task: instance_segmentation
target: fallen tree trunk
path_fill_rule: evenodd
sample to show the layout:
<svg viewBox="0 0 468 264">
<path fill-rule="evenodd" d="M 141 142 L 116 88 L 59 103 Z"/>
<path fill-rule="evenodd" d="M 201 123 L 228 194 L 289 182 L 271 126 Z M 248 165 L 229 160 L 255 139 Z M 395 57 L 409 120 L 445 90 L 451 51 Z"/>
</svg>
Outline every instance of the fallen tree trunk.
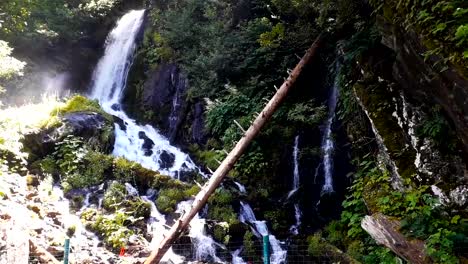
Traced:
<svg viewBox="0 0 468 264">
<path fill-rule="evenodd" d="M 263 110 L 257 117 L 233 149 L 223 161 L 218 168 L 213 174 L 210 179 L 202 188 L 195 198 L 190 210 L 182 215 L 174 224 L 167 235 L 160 244 L 150 255 L 146 260 L 144 264 L 156 264 L 160 261 L 171 245 L 188 226 L 193 217 L 202 209 L 211 195 L 219 185 L 227 173 L 229 172 L 248 146 L 255 136 L 259 133 L 261 129 L 271 117 L 284 99 L 292 86 L 293 86 L 304 67 L 309 63 L 316 52 L 322 40 L 322 35 L 320 35 L 311 46 L 279 89 Z"/>
<path fill-rule="evenodd" d="M 431 263 L 430 258 L 426 255 L 424 242 L 419 240 L 409 240 L 399 231 L 400 225 L 399 221 L 390 219 L 382 214 L 378 213 L 371 216 L 365 216 L 361 223 L 362 228 L 369 233 L 376 242 L 388 248 L 402 258 L 410 263 L 418 264 Z"/>
</svg>

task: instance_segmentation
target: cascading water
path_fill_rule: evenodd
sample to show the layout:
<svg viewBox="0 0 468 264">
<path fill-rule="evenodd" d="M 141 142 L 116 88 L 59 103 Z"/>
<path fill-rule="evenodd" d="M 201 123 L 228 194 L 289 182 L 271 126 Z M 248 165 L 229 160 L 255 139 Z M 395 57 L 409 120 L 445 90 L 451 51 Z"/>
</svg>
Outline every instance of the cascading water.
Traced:
<svg viewBox="0 0 468 264">
<path fill-rule="evenodd" d="M 333 183 L 333 154 L 335 146 L 334 140 L 332 136 L 332 126 L 334 119 L 338 96 L 339 76 L 339 68 L 337 64 L 337 66 L 335 78 L 330 94 L 328 101 L 329 110 L 327 119 L 325 125 L 325 131 L 323 135 L 322 143 L 321 147 L 323 155 L 323 168 L 325 181 L 322 190 L 322 194 L 334 192 Z"/>
<path fill-rule="evenodd" d="M 241 201 L 240 217 L 239 220 L 244 223 L 249 223 L 252 225 L 252 229 L 255 235 L 258 237 L 268 236 L 270 244 L 272 248 L 272 253 L 270 258 L 271 264 L 276 264 L 285 263 L 287 254 L 287 251 L 281 248 L 281 241 L 277 240 L 275 236 L 269 233 L 268 228 L 265 221 L 258 221 L 256 218 L 254 213 L 249 204 L 245 203 Z"/>
<path fill-rule="evenodd" d="M 293 187 L 291 191 L 290 191 L 288 195 L 288 200 L 299 188 L 300 179 L 299 170 L 299 163 L 298 159 L 299 147 L 299 136 L 296 136 L 295 138 L 293 152 L 293 160 L 294 164 L 293 175 Z M 294 206 L 295 210 L 295 215 L 296 223 L 292 226 L 291 226 L 290 230 L 292 234 L 296 235 L 299 233 L 298 229 L 301 224 L 301 219 L 302 213 L 301 211 L 298 203 L 297 202 Z"/>
<path fill-rule="evenodd" d="M 216 263 L 220 263 L 224 262 L 216 255 L 216 247 L 220 247 L 225 248 L 220 244 L 216 243 L 211 237 L 206 235 L 205 230 L 205 219 L 199 217 L 199 214 L 196 214 L 190 223 L 190 228 L 189 235 L 194 243 L 195 257 L 196 260 L 199 261 L 209 260 Z M 176 212 L 182 214 L 189 211 L 191 209 L 192 201 L 184 201 L 179 203 Z"/>
<path fill-rule="evenodd" d="M 159 171 L 162 173 L 173 176 L 179 176 L 179 172 L 197 170 L 198 169 L 189 157 L 189 156 L 170 144 L 168 140 L 149 125 L 138 125 L 136 121 L 129 118 L 122 110 L 120 105 L 123 91 L 125 88 L 128 74 L 131 64 L 136 45 L 135 40 L 141 29 L 145 10 L 133 10 L 122 17 L 115 28 L 111 32 L 108 37 L 106 43 L 106 47 L 104 55 L 98 64 L 93 76 L 93 85 L 91 97 L 98 100 L 105 111 L 110 114 L 119 118 L 123 121 L 115 124 L 115 134 L 116 138 L 113 153 L 116 156 L 122 156 L 128 159 L 139 163 L 146 168 Z"/>
<path fill-rule="evenodd" d="M 298 156 L 299 148 L 298 150 L 299 136 L 296 136 L 295 138 L 293 152 L 293 160 L 294 164 L 293 175 L 293 184 L 292 189 L 288 194 L 288 198 L 290 198 L 299 188 L 299 184 L 300 180 L 299 175 Z"/>
<path fill-rule="evenodd" d="M 128 117 L 121 108 L 121 99 L 136 46 L 135 41 L 142 25 L 145 10 L 133 10 L 122 17 L 108 36 L 104 55 L 98 64 L 93 76 L 93 86 L 91 97 L 98 100 L 104 110 L 108 113 L 122 120 L 115 124 L 115 143 L 113 152 L 114 156 L 122 156 L 128 159 L 139 163 L 146 168 L 159 171 L 170 176 L 180 176 L 180 172 L 195 170 L 205 176 L 192 161 L 189 156 L 170 144 L 168 140 L 158 133 L 156 129 L 148 125 L 143 126 Z M 205 220 L 197 217 L 191 222 L 190 235 L 196 243 L 196 258 L 202 260 L 209 255 L 214 261 L 221 262 L 215 253 L 213 240 L 204 234 Z M 148 224 L 148 228 L 154 236 L 149 246 L 153 248 L 161 241 L 167 229 L 165 217 L 157 211 L 156 207 L 148 196 L 141 196 L 145 201 L 152 202 L 151 214 Z M 174 263 L 180 263 L 184 261 L 182 257 L 175 255 L 171 249 L 164 257 Z M 128 194 L 138 195 L 138 191 L 128 183 L 125 184 Z M 189 206 L 188 202 L 182 202 L 178 208 L 185 208 Z"/>
</svg>

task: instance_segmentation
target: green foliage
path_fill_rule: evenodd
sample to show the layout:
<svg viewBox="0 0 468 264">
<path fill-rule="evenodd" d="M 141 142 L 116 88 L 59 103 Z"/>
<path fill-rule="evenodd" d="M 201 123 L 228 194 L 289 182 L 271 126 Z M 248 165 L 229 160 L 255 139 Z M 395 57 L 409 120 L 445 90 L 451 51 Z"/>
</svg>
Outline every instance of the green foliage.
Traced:
<svg viewBox="0 0 468 264">
<path fill-rule="evenodd" d="M 83 31 L 82 26 L 96 21 L 96 17 L 103 17 L 117 4 L 121 2 L 120 0 L 78 0 L 65 3 L 60 0 L 31 0 L 25 1 L 9 0 L 5 0 L 0 3 L 0 35 L 8 37 L 17 36 L 26 37 L 26 39 L 33 40 L 42 37 L 51 40 L 56 40 L 60 38 L 77 39 Z"/>
<path fill-rule="evenodd" d="M 178 187 L 161 189 L 155 203 L 157 207 L 161 212 L 166 214 L 174 212 L 177 205 L 180 201 L 186 200 L 190 198 L 194 195 L 198 193 L 199 187 L 195 185 L 191 187 L 185 186 L 180 186 L 186 188 L 176 188 Z"/>
<path fill-rule="evenodd" d="M 122 184 L 118 182 L 114 181 L 109 187 L 106 191 L 104 197 L 103 202 L 102 204 L 105 209 L 110 210 L 114 210 L 119 207 L 120 203 L 124 201 L 126 196 L 127 196 L 127 192 L 125 186 Z"/>
<path fill-rule="evenodd" d="M 289 214 L 288 215 L 288 210 L 284 210 L 284 208 L 279 208 L 275 210 L 269 210 L 264 212 L 264 216 L 265 218 L 272 227 L 273 230 L 277 232 L 281 230 L 286 230 L 290 227 L 288 221 L 287 221 Z"/>
<path fill-rule="evenodd" d="M 135 218 L 122 211 L 118 211 L 111 215 L 105 215 L 97 214 L 94 219 L 94 221 L 91 225 L 90 228 L 104 238 L 104 242 L 109 246 L 115 250 L 118 250 L 122 247 L 127 246 L 129 237 L 135 233 L 133 230 L 128 227 L 143 219 L 141 218 Z"/>
<path fill-rule="evenodd" d="M 218 188 L 214 194 L 210 198 L 208 202 L 208 214 L 209 218 L 214 219 L 221 221 L 227 222 L 229 225 L 233 224 L 238 223 L 237 215 L 232 206 L 234 202 L 234 196 L 229 190 Z"/>
<path fill-rule="evenodd" d="M 255 241 L 255 237 L 253 233 L 249 230 L 244 235 L 243 240 L 243 244 L 245 252 L 245 255 L 250 256 L 255 256 L 256 254 Z"/>
<path fill-rule="evenodd" d="M 72 135 L 68 135 L 63 141 L 56 143 L 55 150 L 52 155 L 56 161 L 59 169 L 62 174 L 67 177 L 79 171 L 80 167 L 84 158 L 88 151 L 85 146 L 82 138 L 76 137 Z"/>
<path fill-rule="evenodd" d="M 213 134 L 218 135 L 223 135 L 227 129 L 233 125 L 233 120 L 242 116 L 250 115 L 259 110 L 255 103 L 251 99 L 235 90 L 231 90 L 231 93 L 220 101 L 209 107 L 207 115 L 206 124 L 208 128 Z"/>
<path fill-rule="evenodd" d="M 426 56 L 435 55 L 440 55 L 443 59 L 434 65 L 452 63 L 458 66 L 462 74 L 467 75 L 466 67 L 468 64 L 468 58 L 465 54 L 466 50 L 466 43 L 468 43 L 468 22 L 466 14 L 468 9 L 468 2 L 461 0 L 446 0 L 440 1 L 436 0 L 416 1 L 399 1 L 394 0 L 386 2 L 382 5 L 379 1 L 374 0 L 370 2 L 377 7 L 381 6 L 385 17 L 396 24 L 399 24 L 416 30 L 422 37 L 426 45 L 429 50 Z"/>
<path fill-rule="evenodd" d="M 259 40 L 258 40 L 261 46 L 261 47 L 276 48 L 280 46 L 282 40 L 284 39 L 285 35 L 285 27 L 283 23 L 279 23 L 274 26 L 273 26 L 271 31 L 267 32 L 261 34 Z M 269 22 L 266 18 L 264 19 Z"/>
<path fill-rule="evenodd" d="M 326 117 L 327 111 L 326 106 L 319 106 L 317 107 L 313 101 L 308 101 L 310 102 L 298 103 L 296 104 L 288 111 L 287 120 L 302 125 L 314 126 L 320 123 Z"/>
<path fill-rule="evenodd" d="M 315 256 L 320 256 L 323 254 L 324 250 L 324 248 L 322 238 L 322 234 L 320 233 L 315 233 L 307 238 L 308 246 L 308 251 L 310 255 Z"/>
<path fill-rule="evenodd" d="M 108 121 L 113 121 L 112 116 L 108 114 L 102 109 L 97 100 L 93 100 L 89 99 L 84 96 L 80 95 L 75 95 L 66 101 L 66 104 L 53 110 L 51 114 L 53 116 L 58 115 L 62 116 L 69 113 L 82 112 L 91 112 L 98 113 L 105 117 Z"/>
<path fill-rule="evenodd" d="M 133 217 L 138 218 L 145 218 L 150 217 L 151 205 L 143 200 L 139 197 L 128 197 L 128 194 L 125 185 L 116 181 L 114 181 L 105 192 L 103 202 L 103 207 L 109 212 L 114 212 L 120 210 L 124 210 L 125 213 Z"/>
<path fill-rule="evenodd" d="M 3 79 L 7 79 L 11 78 L 16 75 L 20 75 L 20 77 L 23 73 L 23 70 L 26 64 L 26 63 L 18 60 L 11 56 L 11 54 L 13 50 L 9 45 L 7 42 L 0 40 L 0 80 Z"/>
<path fill-rule="evenodd" d="M 456 146 L 456 135 L 454 135 L 453 131 L 447 120 L 443 115 L 442 110 L 440 106 L 434 106 L 431 110 L 427 118 L 416 128 L 416 132 L 419 137 L 424 138 L 430 138 L 434 142 L 437 147 L 448 150 L 452 151 Z"/>
<path fill-rule="evenodd" d="M 213 234 L 216 241 L 219 241 L 225 244 L 226 245 L 229 243 L 230 237 L 228 233 L 229 229 L 229 225 L 228 225 L 224 223 L 217 223 L 213 228 Z"/>
<path fill-rule="evenodd" d="M 327 240 L 332 243 L 347 250 L 349 254 L 358 260 L 367 263 L 397 263 L 398 259 L 388 250 L 376 245 L 360 226 L 362 218 L 370 211 L 372 213 L 379 212 L 391 217 L 401 220 L 401 231 L 409 237 L 426 241 L 427 253 L 436 263 L 457 263 L 455 240 L 462 245 L 468 241 L 466 230 L 468 221 L 455 213 L 448 212 L 435 196 L 431 195 L 429 186 L 418 186 L 414 188 L 409 188 L 404 191 L 395 191 L 390 185 L 390 178 L 386 171 L 382 171 L 367 154 L 357 165 L 357 171 L 348 195 L 343 203 L 344 210 L 339 221 L 330 223 L 325 230 Z"/>
</svg>

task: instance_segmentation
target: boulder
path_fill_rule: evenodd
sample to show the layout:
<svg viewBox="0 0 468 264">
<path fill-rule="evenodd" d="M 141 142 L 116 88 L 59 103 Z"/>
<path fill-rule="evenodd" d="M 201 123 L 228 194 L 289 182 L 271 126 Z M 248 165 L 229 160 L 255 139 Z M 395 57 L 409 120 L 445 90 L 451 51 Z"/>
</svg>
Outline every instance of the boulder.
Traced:
<svg viewBox="0 0 468 264">
<path fill-rule="evenodd" d="M 61 125 L 43 129 L 37 132 L 26 134 L 22 140 L 23 146 L 23 150 L 29 154 L 29 164 L 36 160 L 43 158 L 49 154 L 53 153 L 56 143 L 59 142 L 69 135 L 81 137 L 96 149 L 107 153 L 111 152 L 115 140 L 113 131 L 114 127 L 112 121 L 107 119 L 101 114 L 93 112 L 75 112 L 67 114 L 60 118 Z"/>
<path fill-rule="evenodd" d="M 146 134 L 145 132 L 141 131 L 138 134 L 139 138 L 143 140 L 142 148 L 145 156 L 150 156 L 153 154 L 153 150 L 152 149 L 155 144 Z"/>
<path fill-rule="evenodd" d="M 172 167 L 175 161 L 175 155 L 171 153 L 169 153 L 165 151 L 163 151 L 160 156 L 158 162 L 162 168 L 167 169 Z"/>
</svg>

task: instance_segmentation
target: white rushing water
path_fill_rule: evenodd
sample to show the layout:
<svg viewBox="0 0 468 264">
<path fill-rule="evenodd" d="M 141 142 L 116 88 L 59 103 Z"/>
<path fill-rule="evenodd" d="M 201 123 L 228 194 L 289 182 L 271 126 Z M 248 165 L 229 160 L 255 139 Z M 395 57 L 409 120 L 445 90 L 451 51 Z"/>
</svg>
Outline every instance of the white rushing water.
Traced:
<svg viewBox="0 0 468 264">
<path fill-rule="evenodd" d="M 253 225 L 252 229 L 255 235 L 260 238 L 265 236 L 269 236 L 269 241 L 272 249 L 272 253 L 270 257 L 270 263 L 275 264 L 285 263 L 287 254 L 286 250 L 282 249 L 280 241 L 273 235 L 269 233 L 268 228 L 265 221 L 261 221 L 257 220 L 253 211 L 249 204 L 245 203 L 241 201 L 240 217 L 239 220 L 244 223 L 249 223 Z"/>
<path fill-rule="evenodd" d="M 323 166 L 325 182 L 322 188 L 322 194 L 334 192 L 333 185 L 333 156 L 334 152 L 335 144 L 334 140 L 332 136 L 332 126 L 334 119 L 338 96 L 339 76 L 339 68 L 337 67 L 335 80 L 332 87 L 328 101 L 329 110 L 327 119 L 325 125 L 325 131 L 323 136 L 322 143 L 321 147 L 323 155 Z"/>
<path fill-rule="evenodd" d="M 299 136 L 296 136 L 295 138 L 293 150 L 293 161 L 294 165 L 293 172 L 293 184 L 292 189 L 288 194 L 288 198 L 290 198 L 299 188 L 299 186 L 300 180 L 299 175 L 298 154 L 299 150 L 298 146 L 299 142 Z"/>
<path fill-rule="evenodd" d="M 134 53 L 136 47 L 135 40 L 141 29 L 144 16 L 145 10 L 133 10 L 126 14 L 118 21 L 117 25 L 110 33 L 106 41 L 106 47 L 104 55 L 99 62 L 93 75 L 93 84 L 91 97 L 98 100 L 105 111 L 112 115 L 117 117 L 123 121 L 119 124 L 115 123 L 115 134 L 116 138 L 113 153 L 116 156 L 122 156 L 128 159 L 139 163 L 146 168 L 159 171 L 164 174 L 175 176 L 184 171 L 191 171 L 195 170 L 199 171 L 189 156 L 170 144 L 169 140 L 163 136 L 154 128 L 148 125 L 140 125 L 134 120 L 128 117 L 122 110 L 120 105 Z"/>
<path fill-rule="evenodd" d="M 136 46 L 135 41 L 137 36 L 141 29 L 145 10 L 133 10 L 124 15 L 118 22 L 107 38 L 105 52 L 98 64 L 93 75 L 93 86 L 91 97 L 97 99 L 106 112 L 121 119 L 120 123 L 115 123 L 115 142 L 113 155 L 120 156 L 139 163 L 146 168 L 159 171 L 164 174 L 179 178 L 181 172 L 197 170 L 204 176 L 191 160 L 189 156 L 170 144 L 168 140 L 154 128 L 148 125 L 140 125 L 125 114 L 120 105 Z M 222 262 L 215 254 L 214 241 L 204 233 L 205 220 L 197 216 L 191 223 L 190 236 L 194 242 L 197 260 L 203 260 L 208 257 L 217 262 Z M 151 202 L 151 214 L 148 224 L 148 229 L 153 236 L 149 246 L 154 249 L 162 240 L 164 235 L 168 229 L 165 217 L 161 214 L 148 196 L 140 196 L 146 201 Z M 183 257 L 175 255 L 171 248 L 162 260 L 169 260 L 173 263 L 181 263 L 185 261 Z M 138 191 L 130 184 L 125 184 L 128 193 L 134 196 L 138 195 Z M 178 205 L 180 211 L 191 204 L 184 202 Z"/>
<path fill-rule="evenodd" d="M 238 182 L 234 181 L 235 185 L 237 186 L 240 193 L 244 194 L 246 193 L 246 189 L 244 185 L 243 185 Z"/>
<path fill-rule="evenodd" d="M 208 261 L 218 263 L 224 263 L 216 254 L 216 248 L 219 247 L 224 248 L 224 246 L 220 244 L 215 242 L 212 238 L 206 234 L 205 229 L 205 219 L 199 217 L 199 214 L 196 214 L 190 223 L 190 227 L 189 236 L 192 240 L 193 245 L 194 243 L 195 259 L 198 261 Z M 192 201 L 184 201 L 178 204 L 176 212 L 182 214 L 189 211 L 191 209 Z"/>
<path fill-rule="evenodd" d="M 300 181 L 299 166 L 298 156 L 299 150 L 299 136 L 298 134 L 295 138 L 293 150 L 293 164 L 294 162 L 293 171 L 293 185 L 292 189 L 289 193 L 288 195 L 288 199 L 295 193 L 296 193 L 299 188 Z M 302 213 L 301 211 L 298 203 L 294 204 L 295 213 L 295 217 L 296 223 L 290 227 L 290 232 L 296 236 L 299 232 L 299 228 L 301 224 L 301 219 Z"/>
</svg>

